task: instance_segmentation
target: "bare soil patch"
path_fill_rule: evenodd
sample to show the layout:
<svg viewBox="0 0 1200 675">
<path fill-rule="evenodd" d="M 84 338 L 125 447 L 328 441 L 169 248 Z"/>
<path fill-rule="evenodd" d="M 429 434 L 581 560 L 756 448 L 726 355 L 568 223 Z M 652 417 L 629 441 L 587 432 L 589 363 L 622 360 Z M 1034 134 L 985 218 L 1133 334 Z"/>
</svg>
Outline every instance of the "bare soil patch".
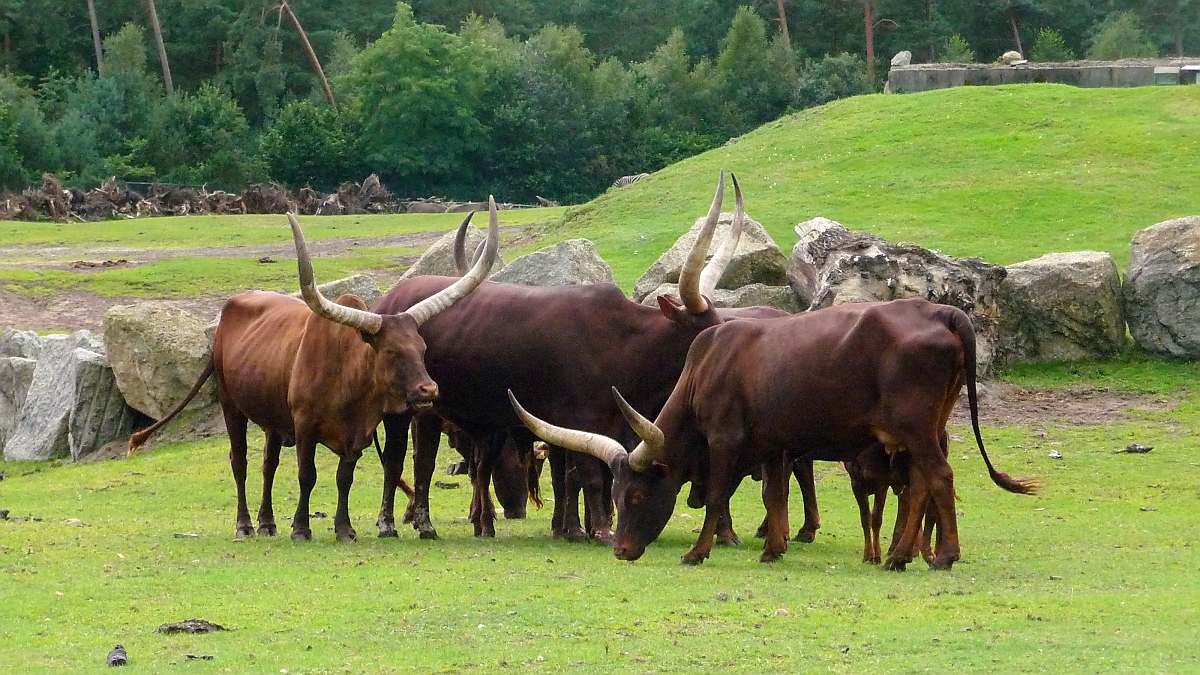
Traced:
<svg viewBox="0 0 1200 675">
<path fill-rule="evenodd" d="M 992 426 L 1021 426 L 1055 424 L 1071 426 L 1102 426 L 1129 419 L 1131 411 L 1164 412 L 1170 410 L 1177 402 L 1157 396 L 1129 393 L 1093 387 L 1047 388 L 1022 387 L 1001 381 L 990 381 L 980 385 L 979 414 L 981 424 Z M 965 388 L 951 416 L 951 423 L 971 424 Z"/>
</svg>

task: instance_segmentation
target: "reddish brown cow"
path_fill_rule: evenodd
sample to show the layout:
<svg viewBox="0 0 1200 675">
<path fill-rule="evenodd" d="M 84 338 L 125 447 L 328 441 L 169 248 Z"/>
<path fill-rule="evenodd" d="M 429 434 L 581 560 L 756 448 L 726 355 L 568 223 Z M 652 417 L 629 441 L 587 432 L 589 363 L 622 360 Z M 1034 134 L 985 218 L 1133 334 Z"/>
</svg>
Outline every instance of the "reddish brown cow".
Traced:
<svg viewBox="0 0 1200 675">
<path fill-rule="evenodd" d="M 760 466 L 764 468 L 764 501 L 768 514 L 768 532 L 761 560 L 775 561 L 787 550 L 787 491 L 794 459 L 850 460 L 877 441 L 893 453 L 904 447 L 911 454 L 914 497 L 922 505 L 926 494 L 933 496 L 940 532 L 932 568 L 948 569 L 960 556 L 954 500 L 953 473 L 938 439 L 962 386 L 966 384 L 976 440 L 994 483 L 1018 494 L 1035 492 L 1035 482 L 1014 479 L 993 469 L 979 433 L 975 369 L 975 336 L 968 316 L 957 308 L 915 299 L 840 306 L 779 319 L 728 322 L 705 331 L 693 341 L 682 376 L 654 423 L 640 416 L 617 395 L 624 413 L 643 440 L 632 453 L 602 435 L 553 426 L 530 415 L 510 396 L 522 420 L 543 440 L 604 459 L 613 472 L 618 521 L 614 553 L 619 559 L 636 560 L 666 526 L 683 482 L 704 480 L 707 516 L 696 544 L 683 557 L 683 563 L 698 564 L 709 556 L 719 521 L 729 517 L 729 498 L 734 482 Z M 920 521 L 908 514 L 900 537 L 884 566 L 899 570 L 911 559 Z"/>
<path fill-rule="evenodd" d="M 723 267 L 716 261 L 706 268 L 703 262 L 721 209 L 723 176 L 704 226 L 680 276 L 681 302 L 660 296 L 658 309 L 636 304 L 613 285 L 535 287 L 487 282 L 460 303 L 421 329 L 428 346 L 425 363 L 442 390 L 435 411 L 473 437 L 476 448 L 496 447 L 488 441 L 501 432 L 515 433 L 520 444 L 532 440 L 507 403 L 505 391 L 512 388 L 538 413 L 556 415 L 581 428 L 618 437 L 633 445 L 636 441 L 615 405 L 597 407 L 612 385 L 618 385 L 645 410 L 656 410 L 665 402 L 683 365 L 691 341 L 703 330 L 721 321 L 701 291 L 714 287 Z M 428 483 L 435 466 L 436 433 L 418 431 L 414 440 L 414 471 L 418 521 L 413 524 L 426 536 L 436 536 L 428 520 Z M 420 276 L 397 285 L 375 305 L 376 312 L 397 312 L 454 281 L 447 277 Z M 384 455 L 393 462 L 403 453 L 402 430 L 409 422 L 403 415 L 384 419 L 387 439 Z M 600 502 L 590 512 L 599 537 L 612 537 L 606 507 Z M 476 536 L 494 536 L 494 524 L 485 506 L 475 527 Z M 567 532 L 581 530 L 578 513 L 567 512 L 553 521 Z M 486 497 L 490 476 L 485 457 L 474 486 Z M 388 510 L 394 471 L 385 471 L 384 512 Z"/>
<path fill-rule="evenodd" d="M 348 496 L 357 459 L 373 439 L 382 415 L 414 409 L 428 409 L 438 397 L 438 388 L 424 366 L 425 343 L 417 329 L 470 292 L 483 281 L 497 252 L 498 222 L 494 202 L 491 206 L 487 252 L 470 274 L 403 312 L 385 315 L 367 311 L 359 298 L 343 295 L 343 306 L 330 302 L 318 292 L 303 235 L 295 218 L 289 215 L 298 257 L 298 269 L 303 301 L 276 293 L 251 291 L 232 298 L 224 305 L 214 339 L 211 361 L 186 400 L 160 422 L 130 437 L 130 453 L 182 410 L 210 375 L 216 374 L 218 394 L 230 440 L 230 460 L 238 491 L 237 537 L 254 535 L 245 497 L 247 423 L 251 421 L 263 428 L 267 436 L 263 468 L 264 486 L 259 515 L 259 534 L 274 535 L 276 531 L 271 501 L 271 488 L 281 445 L 296 445 L 300 492 L 292 529 L 293 541 L 310 540 L 309 497 L 316 480 L 315 445 L 322 442 L 340 457 L 337 474 L 338 506 L 333 523 L 339 541 L 356 539 L 348 513 Z"/>
</svg>

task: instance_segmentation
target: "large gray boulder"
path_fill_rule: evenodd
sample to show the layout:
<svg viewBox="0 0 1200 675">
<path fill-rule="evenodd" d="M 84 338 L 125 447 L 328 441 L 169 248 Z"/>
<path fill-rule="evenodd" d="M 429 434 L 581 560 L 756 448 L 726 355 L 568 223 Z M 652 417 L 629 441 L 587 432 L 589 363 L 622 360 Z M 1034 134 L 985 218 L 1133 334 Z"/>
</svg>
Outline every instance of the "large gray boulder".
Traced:
<svg viewBox="0 0 1200 675">
<path fill-rule="evenodd" d="M 562 242 L 515 259 L 509 266 L 491 276 L 493 281 L 534 286 L 552 286 L 614 283 L 612 269 L 599 254 L 593 242 L 586 239 L 575 239 Z"/>
<path fill-rule="evenodd" d="M 1092 252 L 1052 253 L 1050 255 L 1006 267 L 1008 275 L 1002 285 L 1000 301 L 1001 349 L 1006 363 L 1041 362 L 1101 358 L 1112 355 L 1125 343 L 1125 328 L 1121 302 L 1120 279 L 1115 263 L 1107 253 Z"/>
<path fill-rule="evenodd" d="M 318 285 L 318 290 L 327 298 L 334 300 L 344 294 L 352 294 L 357 296 L 365 302 L 368 306 L 381 297 L 382 293 L 372 278 L 363 274 L 358 274 Z M 301 297 L 300 291 L 289 294 L 294 297 Z"/>
<path fill-rule="evenodd" d="M 790 286 L 769 286 L 762 284 L 751 284 L 735 289 L 715 289 L 712 298 L 714 306 L 718 308 L 738 308 L 762 306 L 774 307 L 792 313 L 803 311 L 807 307 L 802 307 L 799 298 Z M 647 306 L 657 306 L 657 298 L 661 295 L 667 295 L 679 300 L 678 284 L 663 284 L 646 295 L 640 303 Z"/>
<path fill-rule="evenodd" d="M 67 433 L 71 459 L 77 461 L 97 451 L 110 442 L 127 438 L 133 432 L 137 419 L 137 413 L 127 405 L 117 385 L 113 372 L 104 356 L 84 349 L 76 349 L 73 355 L 75 375 L 75 394 L 68 420 Z"/>
<path fill-rule="evenodd" d="M 42 347 L 15 429 L 4 445 L 4 460 L 44 460 L 70 456 L 78 458 L 131 432 L 134 414 L 122 403 L 116 406 L 112 398 L 120 396 L 104 356 L 93 349 L 100 343 L 85 330 L 69 335 L 52 335 L 42 338 Z"/>
<path fill-rule="evenodd" d="M 1133 238 L 1130 262 L 1126 271 L 1123 292 L 1125 315 L 1133 338 L 1148 351 L 1179 356 L 1200 357 L 1200 216 L 1190 216 L 1156 224 L 1140 231 Z"/>
<path fill-rule="evenodd" d="M 733 257 L 716 288 L 733 289 L 756 283 L 772 286 L 780 286 L 787 283 L 787 259 L 761 224 L 747 216 L 744 229 Z M 641 302 L 649 294 L 664 283 L 677 283 L 684 260 L 692 247 L 705 220 L 703 216 L 661 256 L 650 267 L 636 282 L 632 296 L 635 301 Z M 721 213 L 710 246 L 709 257 L 715 252 L 727 235 L 732 223 L 733 213 Z"/>
<path fill-rule="evenodd" d="M 36 364 L 36 360 L 15 356 L 0 357 L 0 448 L 1 450 L 16 426 L 20 412 L 25 402 Z"/>
<path fill-rule="evenodd" d="M 457 230 L 451 230 L 435 241 L 411 267 L 401 276 L 399 281 L 403 281 L 414 276 L 429 275 L 456 277 L 460 276 L 457 271 L 453 255 L 453 244 Z M 468 225 L 464 248 L 468 257 L 472 256 L 476 249 L 486 239 L 486 233 L 473 225 Z M 491 270 L 493 275 L 506 266 L 499 252 Z"/>
<path fill-rule="evenodd" d="M 792 256 L 793 269 L 788 276 L 791 281 L 802 286 L 801 298 L 811 298 L 809 309 L 818 309 L 853 302 L 884 301 L 917 297 L 937 303 L 957 306 L 970 316 L 976 333 L 978 373 L 985 374 L 991 368 L 998 337 L 998 298 L 1000 286 L 1006 275 L 1005 268 L 974 258 L 955 258 L 909 243 L 893 244 L 871 234 L 851 231 L 833 221 L 816 218 L 817 229 L 809 231 L 802 224 L 796 227 L 800 240 Z"/>
<path fill-rule="evenodd" d="M 41 349 L 40 337 L 33 331 L 24 331 L 13 329 L 6 329 L 0 337 L 0 357 L 19 357 L 29 359 L 37 359 Z"/>
<path fill-rule="evenodd" d="M 999 358 L 1007 365 L 1025 362 L 1046 362 L 1104 358 L 1117 353 L 1125 343 L 1126 330 L 1122 306 L 1120 276 L 1114 261 L 1108 253 L 1086 251 L 1066 253 L 1052 253 L 1033 260 L 1006 266 L 1007 276 L 1001 285 L 999 314 L 1000 326 Z"/>
<path fill-rule="evenodd" d="M 183 400 L 209 362 L 212 342 L 205 334 L 205 325 L 199 318 L 171 304 L 160 302 L 144 302 L 136 305 L 111 307 L 105 314 L 104 326 L 108 348 L 108 359 L 120 390 L 131 407 L 154 419 L 162 419 Z M 216 390 L 211 378 L 190 406 L 200 407 L 216 404 Z"/>
</svg>

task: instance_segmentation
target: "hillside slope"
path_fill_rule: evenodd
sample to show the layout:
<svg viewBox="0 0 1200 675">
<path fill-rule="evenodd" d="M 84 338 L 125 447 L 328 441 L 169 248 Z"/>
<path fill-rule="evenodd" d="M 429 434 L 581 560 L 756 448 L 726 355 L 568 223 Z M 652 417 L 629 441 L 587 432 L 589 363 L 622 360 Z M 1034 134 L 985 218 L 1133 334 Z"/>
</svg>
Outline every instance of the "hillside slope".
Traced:
<svg viewBox="0 0 1200 675">
<path fill-rule="evenodd" d="M 748 213 L 762 223 L 786 252 L 796 240 L 791 227 L 818 214 L 895 241 L 911 241 L 958 256 L 978 256 L 995 263 L 1010 264 L 1049 252 L 1090 249 L 1108 251 L 1123 269 L 1133 232 L 1162 220 L 1200 212 L 1200 87 L 1081 89 L 1058 85 L 1022 85 L 981 88 L 966 87 L 909 95 L 874 95 L 847 99 L 782 118 L 717 149 L 675 164 L 624 190 L 614 190 L 572 211 L 546 234 L 553 240 L 584 236 L 594 240 L 626 289 L 707 208 L 719 168 L 736 172 L 744 188 Z"/>
</svg>

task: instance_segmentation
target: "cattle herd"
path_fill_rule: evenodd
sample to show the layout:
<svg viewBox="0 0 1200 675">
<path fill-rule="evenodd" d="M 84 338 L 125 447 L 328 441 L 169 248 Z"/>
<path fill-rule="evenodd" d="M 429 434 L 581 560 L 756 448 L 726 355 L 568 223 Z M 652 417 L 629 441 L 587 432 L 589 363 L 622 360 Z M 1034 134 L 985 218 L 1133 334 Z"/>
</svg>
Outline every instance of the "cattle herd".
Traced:
<svg viewBox="0 0 1200 675">
<path fill-rule="evenodd" d="M 1037 481 L 1012 478 L 991 466 L 979 432 L 974 331 L 962 310 L 917 299 L 845 305 L 793 315 L 768 307 L 716 309 L 710 300 L 739 239 L 746 214 L 736 176 L 734 225 L 709 262 L 705 262 L 722 206 L 725 184 L 723 172 L 707 217 L 679 275 L 679 299 L 660 295 L 657 308 L 637 304 L 612 285 L 533 287 L 485 280 L 499 248 L 495 200 L 490 202 L 488 235 L 469 270 L 463 237 L 472 214 L 461 225 L 454 253 L 461 277 L 417 276 L 399 283 L 369 308 L 354 295 L 328 300 L 318 291 L 300 225 L 290 213 L 302 299 L 255 290 L 232 297 L 222 309 L 209 364 L 179 408 L 130 439 L 131 453 L 186 406 L 208 378 L 214 376 L 230 442 L 230 461 L 237 488 L 236 536 L 255 535 L 246 499 L 248 422 L 266 432 L 257 534 L 276 535 L 271 488 L 282 445 L 296 446 L 300 493 L 291 533 L 293 541 L 310 540 L 309 497 L 316 480 L 315 447 L 321 443 L 338 455 L 335 533 L 340 542 L 355 539 L 347 504 L 358 458 L 374 442 L 385 471 L 378 536 L 396 536 L 394 493 L 401 488 L 410 498 L 404 517 L 425 539 L 438 537 L 429 513 L 429 491 L 442 432 L 469 461 L 473 493 L 469 514 L 476 536 L 495 536 L 492 484 L 508 515 L 523 516 L 526 496 L 538 501 L 535 440 L 545 440 L 554 494 L 553 537 L 610 544 L 619 559 L 636 561 L 665 528 L 684 483 L 690 483 L 689 507 L 706 507 L 703 528 L 682 562 L 701 564 L 716 543 L 739 543 L 729 511 L 729 500 L 746 475 L 761 477 L 764 507 L 762 562 L 776 561 L 788 548 L 788 488 L 794 474 L 804 497 L 804 522 L 795 539 L 811 542 L 820 525 L 813 483 L 813 460 L 844 462 L 861 512 L 865 560 L 901 570 L 919 554 L 935 569 L 948 569 L 959 557 L 953 473 L 947 458 L 947 420 L 964 384 L 978 448 L 994 483 L 1013 493 L 1034 493 Z M 888 489 L 900 496 L 897 518 L 886 558 L 879 547 L 883 505 Z M 414 468 L 412 488 L 400 478 L 411 432 Z M 381 422 L 387 432 L 381 448 L 376 431 Z"/>
</svg>

